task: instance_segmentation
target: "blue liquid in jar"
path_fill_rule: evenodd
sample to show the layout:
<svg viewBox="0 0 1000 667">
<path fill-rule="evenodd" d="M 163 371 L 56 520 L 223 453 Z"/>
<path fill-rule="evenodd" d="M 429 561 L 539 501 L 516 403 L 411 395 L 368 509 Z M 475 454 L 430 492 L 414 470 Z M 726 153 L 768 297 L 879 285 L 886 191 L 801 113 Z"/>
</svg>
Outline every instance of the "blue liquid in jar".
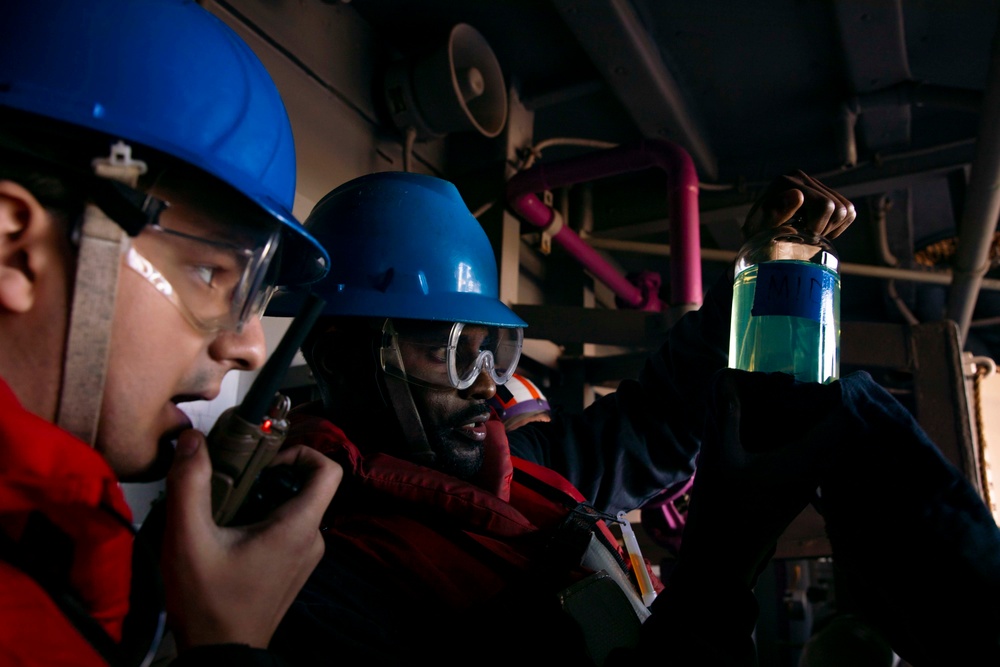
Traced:
<svg viewBox="0 0 1000 667">
<path fill-rule="evenodd" d="M 781 372 L 793 375 L 797 380 L 826 383 L 839 379 L 840 291 L 840 278 L 837 272 L 819 264 L 795 260 L 776 260 L 753 265 L 740 272 L 735 279 L 730 341 L 729 367 L 748 371 Z"/>
</svg>

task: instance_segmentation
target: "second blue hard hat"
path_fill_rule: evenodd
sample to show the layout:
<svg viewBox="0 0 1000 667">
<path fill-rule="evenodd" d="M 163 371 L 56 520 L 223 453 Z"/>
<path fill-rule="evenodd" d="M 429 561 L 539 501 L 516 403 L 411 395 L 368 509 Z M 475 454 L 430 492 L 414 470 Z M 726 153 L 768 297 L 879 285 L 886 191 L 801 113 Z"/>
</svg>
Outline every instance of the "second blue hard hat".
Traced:
<svg viewBox="0 0 1000 667">
<path fill-rule="evenodd" d="M 523 327 L 527 324 L 499 299 L 498 274 L 495 254 L 484 229 L 470 212 L 453 183 L 436 177 L 406 172 L 379 172 L 351 180 L 329 193 L 315 207 L 304 223 L 312 235 L 340 258 L 326 278 L 311 287 L 326 300 L 325 315 L 399 318 L 476 323 L 505 327 Z M 298 297 L 288 294 L 274 298 L 267 315 L 289 316 L 296 314 Z"/>
</svg>

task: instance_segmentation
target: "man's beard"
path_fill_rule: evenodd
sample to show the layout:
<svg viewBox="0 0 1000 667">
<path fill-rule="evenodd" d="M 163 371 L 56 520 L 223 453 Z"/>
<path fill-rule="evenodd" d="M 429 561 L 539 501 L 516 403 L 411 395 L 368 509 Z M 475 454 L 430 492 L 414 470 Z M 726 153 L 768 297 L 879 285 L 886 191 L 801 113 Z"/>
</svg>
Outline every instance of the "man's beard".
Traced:
<svg viewBox="0 0 1000 667">
<path fill-rule="evenodd" d="M 473 407 L 463 411 L 450 420 L 448 425 L 439 426 L 429 429 L 427 434 L 430 446 L 436 457 L 433 467 L 440 471 L 465 481 L 471 481 L 481 469 L 485 458 L 485 443 L 475 442 L 456 433 L 456 427 L 469 422 L 473 418 L 482 414 L 482 409 Z"/>
</svg>

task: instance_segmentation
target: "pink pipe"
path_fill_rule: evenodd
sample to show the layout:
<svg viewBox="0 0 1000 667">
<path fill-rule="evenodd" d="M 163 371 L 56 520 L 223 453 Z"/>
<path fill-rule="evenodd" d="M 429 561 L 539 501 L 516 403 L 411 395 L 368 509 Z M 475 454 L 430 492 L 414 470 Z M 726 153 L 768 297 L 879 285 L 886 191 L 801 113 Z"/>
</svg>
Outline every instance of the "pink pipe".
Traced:
<svg viewBox="0 0 1000 667">
<path fill-rule="evenodd" d="M 556 213 L 538 198 L 536 193 L 610 176 L 657 167 L 666 173 L 666 193 L 669 211 L 671 258 L 671 305 L 700 305 L 702 300 L 698 198 L 698 178 L 692 159 L 682 147 L 664 140 L 648 139 L 634 145 L 618 147 L 548 164 L 540 164 L 512 177 L 507 184 L 507 202 L 527 222 L 544 229 L 552 223 Z M 647 294 L 623 277 L 569 227 L 564 226 L 552 237 L 611 290 L 627 305 L 645 310 L 661 310 L 663 306 L 656 294 Z"/>
</svg>

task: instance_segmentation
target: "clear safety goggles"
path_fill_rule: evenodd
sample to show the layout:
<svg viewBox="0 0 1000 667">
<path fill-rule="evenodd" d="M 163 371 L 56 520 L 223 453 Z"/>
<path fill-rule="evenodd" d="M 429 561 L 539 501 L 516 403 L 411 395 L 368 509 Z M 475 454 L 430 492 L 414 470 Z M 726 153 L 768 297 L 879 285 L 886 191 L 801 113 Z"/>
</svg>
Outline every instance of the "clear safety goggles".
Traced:
<svg viewBox="0 0 1000 667">
<path fill-rule="evenodd" d="M 481 372 L 487 372 L 496 384 L 503 385 L 516 370 L 523 343 L 523 332 L 522 328 L 500 327 L 458 322 L 452 323 L 386 319 L 382 331 L 381 366 L 386 373 L 416 384 L 437 388 L 465 389 L 474 384 Z"/>
<path fill-rule="evenodd" d="M 151 284 L 159 292 L 174 304 L 191 325 L 202 332 L 234 331 L 239 333 L 250 318 L 261 317 L 275 289 L 268 279 L 268 271 L 278 248 L 280 234 L 279 230 L 261 231 L 251 235 L 240 230 L 240 244 L 202 237 L 150 223 L 145 225 L 131 243 L 127 253 L 127 265 Z"/>
</svg>

